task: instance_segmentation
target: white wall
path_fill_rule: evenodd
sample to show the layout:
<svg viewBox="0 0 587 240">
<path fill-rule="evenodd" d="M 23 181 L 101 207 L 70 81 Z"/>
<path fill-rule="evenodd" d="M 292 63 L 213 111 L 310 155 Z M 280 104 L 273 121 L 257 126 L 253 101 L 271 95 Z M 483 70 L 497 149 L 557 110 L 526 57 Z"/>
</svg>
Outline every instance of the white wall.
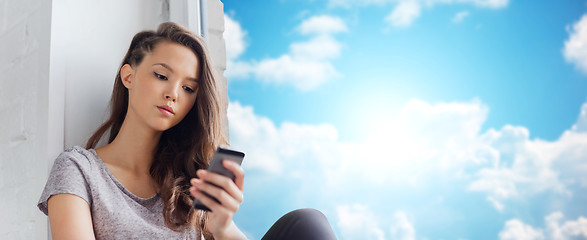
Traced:
<svg viewBox="0 0 587 240">
<path fill-rule="evenodd" d="M 51 18 L 51 1 L 27 0 L 5 0 L 0 2 L 0 239 L 42 239 L 46 237 L 46 217 L 36 209 L 36 203 L 47 178 L 47 170 L 48 112 L 49 62 L 49 53 Z"/>
<path fill-rule="evenodd" d="M 115 0 L 95 1 L 64 0 L 53 2 L 53 13 L 51 53 L 51 78 L 63 82 L 65 94 L 65 119 L 64 138 L 66 147 L 77 145 L 84 146 L 87 139 L 104 120 L 107 115 L 107 105 L 109 101 L 117 69 L 135 33 L 147 29 L 155 29 L 160 22 L 166 21 L 168 17 L 163 9 L 165 1 L 153 1 L 131 0 L 119 1 Z"/>
<path fill-rule="evenodd" d="M 46 239 L 48 234 L 47 219 L 35 206 L 43 188 L 54 159 L 64 148 L 75 145 L 84 145 L 87 139 L 103 121 L 107 114 L 107 108 L 117 68 L 135 33 L 145 29 L 155 29 L 159 23 L 170 19 L 169 5 L 181 1 L 188 1 L 191 5 L 198 0 L 103 0 L 99 1 L 78 0 L 0 0 L 0 203 L 0 239 Z M 218 0 L 206 0 L 208 24 L 217 28 L 210 35 L 209 43 L 217 70 L 223 72 L 225 67 L 224 42 L 221 37 L 223 28 L 222 3 Z M 226 93 L 226 79 L 222 78 L 219 83 Z M 227 105 L 227 94 L 222 97 Z"/>
<path fill-rule="evenodd" d="M 115 0 L 97 1 L 62 0 L 53 2 L 51 79 L 65 79 L 65 146 L 84 145 L 88 138 L 107 117 L 107 111 L 106 107 L 109 101 L 116 71 L 127 49 L 134 34 L 141 30 L 149 29 L 153 30 L 162 22 L 175 18 L 169 15 L 169 5 L 173 7 L 179 5 L 198 7 L 197 1 L 191 0 L 185 0 L 190 4 L 183 4 L 176 0 L 168 2 L 161 0 L 152 1 L 134 0 L 119 1 Z M 226 63 L 224 42 L 222 35 L 224 29 L 223 14 L 223 4 L 217 0 L 207 0 L 208 24 L 212 30 L 209 35 L 209 45 L 218 72 L 223 73 Z M 218 85 L 226 93 L 226 79 L 220 74 L 221 78 Z M 198 31 L 196 24 L 181 23 L 191 27 L 193 31 Z M 227 106 L 227 98 L 225 94 L 225 104 Z"/>
</svg>

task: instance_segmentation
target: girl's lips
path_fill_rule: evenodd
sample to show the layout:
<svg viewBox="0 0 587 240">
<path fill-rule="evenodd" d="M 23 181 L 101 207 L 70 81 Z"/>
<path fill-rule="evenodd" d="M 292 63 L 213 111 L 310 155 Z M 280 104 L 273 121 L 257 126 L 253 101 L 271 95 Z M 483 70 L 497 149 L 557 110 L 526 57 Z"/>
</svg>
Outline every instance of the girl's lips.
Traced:
<svg viewBox="0 0 587 240">
<path fill-rule="evenodd" d="M 173 109 L 170 107 L 166 105 L 162 105 L 164 106 L 159 106 L 157 107 L 163 114 L 167 116 L 171 116 L 174 115 Z"/>
</svg>

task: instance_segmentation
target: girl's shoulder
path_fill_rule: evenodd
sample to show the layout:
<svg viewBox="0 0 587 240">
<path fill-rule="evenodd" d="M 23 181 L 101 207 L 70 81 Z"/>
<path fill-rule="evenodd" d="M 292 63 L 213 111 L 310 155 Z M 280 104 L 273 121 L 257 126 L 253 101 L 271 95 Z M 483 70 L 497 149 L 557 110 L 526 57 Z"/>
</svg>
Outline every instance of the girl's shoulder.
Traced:
<svg viewBox="0 0 587 240">
<path fill-rule="evenodd" d="M 78 154 L 87 155 L 92 153 L 90 152 L 94 149 L 87 149 L 77 145 L 65 149 L 61 154 L 64 155 Z"/>
<path fill-rule="evenodd" d="M 46 184 L 38 203 L 38 207 L 43 213 L 48 214 L 48 200 L 51 196 L 56 194 L 67 193 L 79 196 L 92 206 L 93 200 L 91 193 L 91 186 L 98 182 L 102 181 L 100 177 L 101 168 L 94 150 L 92 149 L 86 149 L 79 146 L 75 146 L 66 149 L 56 158 L 54 162 Z"/>
<path fill-rule="evenodd" d="M 69 165 L 73 164 L 77 165 L 81 169 L 90 169 L 96 167 L 99 163 L 99 159 L 94 149 L 86 149 L 80 146 L 73 146 L 64 150 L 56 159 L 54 165 Z"/>
</svg>

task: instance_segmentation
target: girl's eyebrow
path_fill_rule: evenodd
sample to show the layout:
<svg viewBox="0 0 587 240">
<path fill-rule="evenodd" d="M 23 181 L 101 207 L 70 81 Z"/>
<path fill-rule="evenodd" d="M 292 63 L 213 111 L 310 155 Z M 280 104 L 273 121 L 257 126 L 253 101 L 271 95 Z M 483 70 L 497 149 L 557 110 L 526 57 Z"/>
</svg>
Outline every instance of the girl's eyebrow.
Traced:
<svg viewBox="0 0 587 240">
<path fill-rule="evenodd" d="M 172 68 L 168 65 L 164 63 L 154 63 L 156 64 L 152 64 L 154 65 L 152 66 L 159 65 L 167 69 L 172 73 L 174 72 Z"/>
<path fill-rule="evenodd" d="M 164 63 L 154 63 L 156 64 L 152 64 L 154 65 L 152 66 L 159 65 L 167 69 L 172 73 L 174 72 L 172 68 L 168 65 Z M 199 81 L 195 78 L 188 77 L 187 79 L 191 81 L 193 81 L 197 83 Z"/>
</svg>

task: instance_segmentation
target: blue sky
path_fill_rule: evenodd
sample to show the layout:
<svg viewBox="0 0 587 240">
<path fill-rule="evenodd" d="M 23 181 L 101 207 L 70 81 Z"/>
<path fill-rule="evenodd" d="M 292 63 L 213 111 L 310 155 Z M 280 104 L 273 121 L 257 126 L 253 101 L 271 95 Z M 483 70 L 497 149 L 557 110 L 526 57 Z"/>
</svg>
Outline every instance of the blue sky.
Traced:
<svg viewBox="0 0 587 240">
<path fill-rule="evenodd" d="M 294 208 L 313 207 L 322 210 L 328 217 L 340 239 L 556 239 L 587 238 L 587 127 L 587 1 L 445 0 L 283 0 L 279 1 L 224 1 L 227 53 L 227 76 L 229 84 L 229 123 L 232 146 L 248 153 L 243 165 L 247 174 L 244 202 L 236 217 L 237 224 L 252 238 L 259 238 L 279 216 Z"/>
</svg>

